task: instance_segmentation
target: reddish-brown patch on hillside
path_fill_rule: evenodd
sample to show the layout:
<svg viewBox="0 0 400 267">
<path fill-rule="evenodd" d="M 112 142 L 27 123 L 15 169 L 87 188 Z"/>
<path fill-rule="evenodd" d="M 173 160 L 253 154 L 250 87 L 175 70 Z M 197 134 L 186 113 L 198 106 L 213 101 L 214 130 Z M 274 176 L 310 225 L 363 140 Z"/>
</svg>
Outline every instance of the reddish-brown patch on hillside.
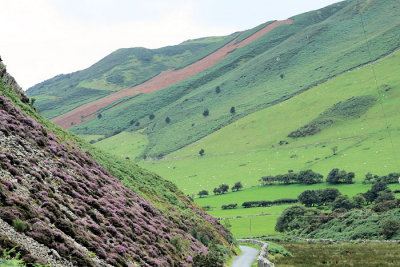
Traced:
<svg viewBox="0 0 400 267">
<path fill-rule="evenodd" d="M 238 49 L 256 40 L 273 29 L 283 24 L 291 24 L 293 20 L 284 20 L 282 21 L 277 21 L 272 23 L 240 42 L 236 44 L 236 39 L 232 41 L 208 56 L 182 69 L 176 70 L 171 69 L 163 72 L 149 80 L 139 85 L 132 88 L 126 88 L 105 97 L 79 107 L 62 115 L 52 119 L 53 122 L 64 128 L 70 128 L 79 124 L 86 120 L 93 118 L 95 113 L 100 109 L 105 107 L 125 97 L 135 95 L 141 93 L 147 93 L 154 92 L 174 84 L 201 72 L 213 66 L 228 56 L 231 51 Z"/>
</svg>

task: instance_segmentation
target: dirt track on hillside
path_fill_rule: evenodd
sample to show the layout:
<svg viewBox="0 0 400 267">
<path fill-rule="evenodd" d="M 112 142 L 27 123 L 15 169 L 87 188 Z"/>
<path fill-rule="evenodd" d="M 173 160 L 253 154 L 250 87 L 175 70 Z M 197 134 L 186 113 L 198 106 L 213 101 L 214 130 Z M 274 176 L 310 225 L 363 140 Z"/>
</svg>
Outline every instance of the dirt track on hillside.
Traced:
<svg viewBox="0 0 400 267">
<path fill-rule="evenodd" d="M 291 24 L 293 20 L 285 20 L 272 23 L 235 45 L 236 39 L 227 44 L 213 53 L 202 59 L 184 68 L 177 70 L 172 69 L 164 71 L 151 79 L 141 84 L 131 88 L 126 88 L 98 100 L 83 105 L 58 117 L 52 119 L 51 121 L 66 129 L 80 124 L 84 121 L 93 118 L 98 110 L 107 106 L 122 98 L 135 95 L 141 93 L 148 93 L 160 90 L 183 80 L 201 72 L 211 67 L 228 56 L 232 50 L 238 49 L 256 40 L 273 29 L 283 24 Z"/>
</svg>

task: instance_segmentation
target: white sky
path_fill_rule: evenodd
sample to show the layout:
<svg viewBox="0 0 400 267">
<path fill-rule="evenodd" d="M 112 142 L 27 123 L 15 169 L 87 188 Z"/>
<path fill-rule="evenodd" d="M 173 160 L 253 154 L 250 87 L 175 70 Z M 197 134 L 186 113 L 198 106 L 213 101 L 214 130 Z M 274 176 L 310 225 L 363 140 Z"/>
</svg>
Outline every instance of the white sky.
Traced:
<svg viewBox="0 0 400 267">
<path fill-rule="evenodd" d="M 208 36 L 224 35 L 254 27 L 266 21 L 284 19 L 311 10 L 320 8 L 339 1 L 335 0 L 175 0 L 0 0 L 0 54 L 9 71 L 24 89 L 61 73 L 68 73 L 86 68 L 119 48 L 139 46 L 153 48 L 177 44 L 185 40 Z"/>
</svg>

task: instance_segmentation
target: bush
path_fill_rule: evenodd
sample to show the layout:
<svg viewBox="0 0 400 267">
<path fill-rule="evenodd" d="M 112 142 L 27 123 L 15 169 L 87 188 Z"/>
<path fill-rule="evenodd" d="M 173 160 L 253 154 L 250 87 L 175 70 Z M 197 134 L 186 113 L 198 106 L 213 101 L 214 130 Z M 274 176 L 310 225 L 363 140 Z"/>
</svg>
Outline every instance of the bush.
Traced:
<svg viewBox="0 0 400 267">
<path fill-rule="evenodd" d="M 12 221 L 13 225 L 14 228 L 19 232 L 24 232 L 27 228 L 27 227 L 24 221 L 17 219 L 16 219 Z"/>
<path fill-rule="evenodd" d="M 205 152 L 204 148 L 203 150 L 202 148 L 199 152 L 200 156 L 203 156 Z"/>
<path fill-rule="evenodd" d="M 397 233 L 400 229 L 400 221 L 395 219 L 390 219 L 383 223 L 382 228 L 382 234 L 388 239 L 389 239 Z"/>
<path fill-rule="evenodd" d="M 203 111 L 203 116 L 206 117 L 209 115 L 209 110 L 207 109 Z"/>
<path fill-rule="evenodd" d="M 220 207 L 224 210 L 229 209 L 233 209 L 237 207 L 237 204 L 235 203 L 233 204 L 223 205 Z"/>
</svg>

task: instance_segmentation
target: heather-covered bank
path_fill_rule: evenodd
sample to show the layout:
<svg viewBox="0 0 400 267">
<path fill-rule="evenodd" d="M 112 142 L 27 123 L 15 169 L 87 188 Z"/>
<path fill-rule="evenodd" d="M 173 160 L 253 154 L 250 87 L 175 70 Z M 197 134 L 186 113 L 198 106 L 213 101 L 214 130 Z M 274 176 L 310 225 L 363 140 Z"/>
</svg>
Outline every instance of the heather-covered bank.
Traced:
<svg viewBox="0 0 400 267">
<path fill-rule="evenodd" d="M 230 251 L 227 247 L 232 240 L 229 233 L 213 218 L 202 211 L 171 183 L 128 162 L 119 161 L 94 149 L 42 118 L 9 87 L 0 80 L 0 219 L 0 224 L 11 226 L 15 230 L 5 227 L 0 227 L 0 249 L 9 249 L 17 245 L 22 257 L 29 262 L 50 263 L 54 265 L 97 266 L 113 265 L 118 266 L 138 265 L 143 266 L 191 266 L 196 255 L 209 253 L 211 251 L 222 258 L 229 256 Z"/>
</svg>

